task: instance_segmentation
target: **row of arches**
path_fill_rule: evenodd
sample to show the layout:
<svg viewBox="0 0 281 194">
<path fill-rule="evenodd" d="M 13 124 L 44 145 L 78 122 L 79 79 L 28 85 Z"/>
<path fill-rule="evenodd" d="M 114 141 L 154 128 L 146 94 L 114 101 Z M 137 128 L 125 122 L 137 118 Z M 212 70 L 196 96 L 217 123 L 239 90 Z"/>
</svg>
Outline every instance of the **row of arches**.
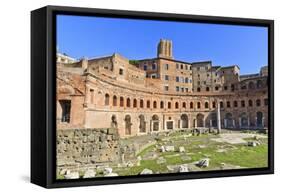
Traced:
<svg viewBox="0 0 281 194">
<path fill-rule="evenodd" d="M 209 127 L 216 128 L 217 126 L 217 117 L 216 113 L 212 113 L 209 115 L 199 113 L 190 117 L 184 113 L 179 115 L 178 119 L 172 118 L 172 119 L 167 117 L 162 119 L 160 119 L 159 115 L 155 114 L 149 117 L 148 117 L 143 114 L 138 115 L 137 120 L 132 119 L 131 115 L 127 114 L 125 115 L 124 120 L 125 135 L 132 135 L 132 130 L 137 130 L 138 133 L 157 132 L 163 130 L 183 129 L 196 128 L 211 128 Z M 265 127 L 264 115 L 262 112 L 258 111 L 255 116 L 254 124 L 246 112 L 241 113 L 236 119 L 232 113 L 226 113 L 221 120 L 221 126 L 224 128 L 240 128 L 261 127 Z M 118 125 L 116 121 L 116 117 L 114 114 L 112 117 L 112 122 L 113 122 L 111 126 L 118 128 Z"/>
<path fill-rule="evenodd" d="M 217 102 L 213 101 L 210 108 L 209 103 L 210 102 L 204 102 L 202 107 L 202 102 L 196 102 L 196 108 L 194 103 L 195 102 L 191 102 L 190 101 L 188 105 L 187 102 L 183 102 L 182 101 L 181 106 L 179 102 L 175 102 L 173 103 L 169 100 L 166 104 L 165 101 L 160 101 L 160 103 L 159 103 L 155 100 L 153 100 L 151 105 L 151 100 L 147 100 L 145 101 L 142 99 L 139 100 L 135 99 L 131 100 L 130 98 L 125 98 L 121 96 L 118 98 L 115 94 L 112 98 L 112 106 L 113 106 L 117 107 L 119 102 L 119 107 L 138 108 L 154 108 L 154 109 L 158 108 L 163 109 L 165 108 L 172 109 L 172 105 L 176 109 L 182 108 L 186 109 L 188 108 L 193 109 L 195 108 L 199 109 L 203 108 L 207 109 L 212 108 L 216 108 L 216 103 Z M 226 101 L 226 106 L 227 108 L 236 107 L 245 107 L 246 105 L 246 101 L 244 100 L 239 101 L 235 100 L 233 101 Z M 248 107 L 253 107 L 254 105 L 257 107 L 262 106 L 262 102 L 261 99 L 257 99 L 254 101 L 250 98 L 247 103 Z M 110 95 L 105 93 L 105 97 L 104 104 L 106 106 L 110 105 Z M 264 107 L 268 105 L 268 99 L 266 98 L 263 103 Z M 224 109 L 224 102 L 220 100 L 220 107 Z"/>
</svg>

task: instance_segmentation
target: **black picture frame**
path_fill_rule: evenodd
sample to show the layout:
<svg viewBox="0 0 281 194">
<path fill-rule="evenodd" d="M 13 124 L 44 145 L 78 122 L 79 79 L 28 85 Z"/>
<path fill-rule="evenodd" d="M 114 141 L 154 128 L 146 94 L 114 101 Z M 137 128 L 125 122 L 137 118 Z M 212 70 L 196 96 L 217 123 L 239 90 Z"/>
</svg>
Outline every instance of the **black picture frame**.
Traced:
<svg viewBox="0 0 281 194">
<path fill-rule="evenodd" d="M 53 6 L 47 6 L 31 12 L 31 182 L 46 188 L 51 188 L 81 186 L 113 184 L 160 181 L 189 179 L 208 178 L 251 175 L 270 174 L 274 173 L 274 20 L 252 19 L 193 15 L 131 11 L 102 9 L 84 8 Z M 114 177 L 70 180 L 56 180 L 55 174 L 56 164 L 56 68 L 55 64 L 56 58 L 56 21 L 55 17 L 57 14 L 72 15 L 96 16 L 140 19 L 189 22 L 205 23 L 226 24 L 253 26 L 262 26 L 268 28 L 268 37 L 269 97 L 269 140 L 268 168 L 245 169 L 233 170 L 213 171 L 193 172 L 177 174 L 157 174 L 147 176 L 143 175 L 123 177 Z"/>
</svg>

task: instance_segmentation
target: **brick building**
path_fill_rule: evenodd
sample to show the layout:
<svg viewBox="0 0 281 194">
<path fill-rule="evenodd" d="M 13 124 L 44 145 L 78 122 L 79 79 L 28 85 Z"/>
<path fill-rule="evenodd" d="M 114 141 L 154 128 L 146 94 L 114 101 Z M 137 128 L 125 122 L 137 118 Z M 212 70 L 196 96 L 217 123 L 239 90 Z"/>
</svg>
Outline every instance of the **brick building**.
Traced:
<svg viewBox="0 0 281 194">
<path fill-rule="evenodd" d="M 235 65 L 225 67 L 213 66 L 211 61 L 196 62 L 192 63 L 174 59 L 171 41 L 161 39 L 158 45 L 156 58 L 131 61 L 117 53 L 112 55 L 89 59 L 74 60 L 68 57 L 69 61 L 63 60 L 63 54 L 58 54 L 60 59 L 57 63 L 57 129 L 78 128 L 116 128 L 120 136 L 123 137 L 171 130 L 201 128 L 218 128 L 218 121 L 222 128 L 249 129 L 268 128 L 268 101 L 267 66 L 261 68 L 259 73 L 248 75 L 240 75 L 239 66 Z"/>
</svg>

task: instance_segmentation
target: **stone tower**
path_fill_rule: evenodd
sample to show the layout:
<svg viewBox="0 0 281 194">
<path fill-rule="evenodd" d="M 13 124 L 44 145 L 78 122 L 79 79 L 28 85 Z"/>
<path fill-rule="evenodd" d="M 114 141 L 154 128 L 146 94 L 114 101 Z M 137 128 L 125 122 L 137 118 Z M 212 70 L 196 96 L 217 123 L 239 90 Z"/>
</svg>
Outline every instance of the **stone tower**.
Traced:
<svg viewBox="0 0 281 194">
<path fill-rule="evenodd" d="M 162 58 L 166 58 L 173 59 L 172 48 L 172 41 L 168 40 L 161 39 L 159 43 L 158 42 L 157 56 Z"/>
</svg>

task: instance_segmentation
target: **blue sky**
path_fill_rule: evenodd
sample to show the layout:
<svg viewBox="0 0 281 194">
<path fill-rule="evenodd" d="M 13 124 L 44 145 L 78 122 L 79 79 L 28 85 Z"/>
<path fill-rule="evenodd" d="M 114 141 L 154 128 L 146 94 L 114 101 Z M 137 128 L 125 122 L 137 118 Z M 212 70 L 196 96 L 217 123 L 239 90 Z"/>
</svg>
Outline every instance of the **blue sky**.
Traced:
<svg viewBox="0 0 281 194">
<path fill-rule="evenodd" d="M 74 58 L 91 57 L 108 55 L 116 52 L 130 59 L 140 59 L 156 57 L 157 44 L 161 38 L 168 39 L 173 41 L 173 54 L 175 59 L 191 62 L 210 60 L 216 65 L 226 66 L 235 64 L 239 65 L 241 74 L 257 73 L 261 66 L 267 65 L 268 57 L 268 51 L 267 28 L 263 27 L 258 27 L 231 25 L 208 24 L 158 21 L 148 20 L 124 19 L 78 16 L 69 16 L 59 15 L 57 18 L 57 45 L 59 52 L 65 53 Z"/>
</svg>

